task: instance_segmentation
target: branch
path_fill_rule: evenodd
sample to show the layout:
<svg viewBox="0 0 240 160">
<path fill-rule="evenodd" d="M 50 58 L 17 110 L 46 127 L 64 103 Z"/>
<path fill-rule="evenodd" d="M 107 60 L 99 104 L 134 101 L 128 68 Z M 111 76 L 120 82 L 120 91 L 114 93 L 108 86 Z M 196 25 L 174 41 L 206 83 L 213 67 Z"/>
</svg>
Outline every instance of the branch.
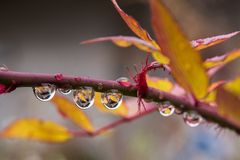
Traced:
<svg viewBox="0 0 240 160">
<path fill-rule="evenodd" d="M 110 129 L 114 128 L 125 123 L 132 121 L 139 118 L 156 111 L 159 108 L 154 107 L 152 108 L 147 110 L 140 114 L 136 114 L 132 116 L 128 117 L 121 118 L 121 119 L 109 124 L 110 125 L 107 125 L 93 132 L 81 131 L 73 131 L 71 132 L 75 135 L 73 136 L 80 137 L 93 137 L 101 134 L 109 130 Z"/>
<path fill-rule="evenodd" d="M 7 91 L 8 90 L 12 90 L 13 88 L 24 87 L 32 87 L 40 85 L 43 83 L 50 83 L 55 85 L 58 87 L 67 87 L 72 89 L 76 89 L 82 86 L 91 86 L 95 91 L 99 92 L 103 92 L 107 91 L 111 89 L 116 89 L 120 91 L 123 95 L 137 97 L 137 89 L 135 85 L 132 85 L 128 87 L 122 86 L 118 82 L 109 80 L 105 80 L 93 79 L 85 77 L 73 76 L 67 76 L 59 74 L 48 74 L 30 73 L 7 71 L 0 71 L 0 83 L 8 87 Z M 234 131 L 238 134 L 240 134 L 240 124 L 237 123 L 228 118 L 218 114 L 215 107 L 213 107 L 205 103 L 201 102 L 193 104 L 190 100 L 185 97 L 181 97 L 165 92 L 160 91 L 153 88 L 148 88 L 147 92 L 143 98 L 151 100 L 155 102 L 169 101 L 176 107 L 184 111 L 191 110 L 195 110 L 203 117 L 208 121 L 217 123 L 220 127 L 228 128 Z M 103 130 L 111 128 L 126 122 L 132 119 L 123 119 L 103 128 L 98 130 L 91 134 L 95 135 L 99 134 Z M 145 110 L 145 114 L 137 115 L 131 118 L 134 119 L 143 116 L 149 112 Z"/>
</svg>

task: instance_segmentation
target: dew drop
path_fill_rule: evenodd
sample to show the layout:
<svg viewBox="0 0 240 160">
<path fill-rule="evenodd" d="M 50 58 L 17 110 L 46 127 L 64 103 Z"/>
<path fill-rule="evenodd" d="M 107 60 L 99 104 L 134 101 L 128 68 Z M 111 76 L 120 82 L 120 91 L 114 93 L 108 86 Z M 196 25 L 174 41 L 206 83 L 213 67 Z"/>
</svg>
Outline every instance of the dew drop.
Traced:
<svg viewBox="0 0 240 160">
<path fill-rule="evenodd" d="M 161 100 L 165 97 L 161 94 L 159 96 L 160 101 Z"/>
<path fill-rule="evenodd" d="M 71 93 L 71 89 L 65 88 L 58 88 L 58 91 L 62 94 L 66 95 Z"/>
<path fill-rule="evenodd" d="M 176 115 L 180 115 L 184 113 L 182 109 L 176 108 L 175 109 L 175 113 Z"/>
<path fill-rule="evenodd" d="M 122 102 L 123 96 L 118 90 L 112 89 L 114 90 L 111 90 L 107 92 L 101 94 L 101 101 L 104 106 L 108 109 L 109 109 L 113 110 L 118 108 L 121 104 Z"/>
<path fill-rule="evenodd" d="M 130 87 L 131 85 L 131 83 L 128 78 L 124 77 L 121 77 L 116 80 L 120 85 L 121 85 L 125 87 Z"/>
<path fill-rule="evenodd" d="M 103 88 L 103 84 L 102 83 L 98 83 L 98 90 L 102 90 Z"/>
<path fill-rule="evenodd" d="M 169 102 L 163 102 L 165 103 L 161 104 L 161 107 L 159 109 L 160 114 L 165 117 L 171 116 L 174 112 L 175 111 L 175 107 Z"/>
<path fill-rule="evenodd" d="M 1 64 L 0 67 L 0 71 L 8 71 L 9 70 L 7 66 L 3 64 Z"/>
<path fill-rule="evenodd" d="M 41 101 L 47 101 L 51 100 L 54 96 L 56 91 L 56 87 L 55 86 L 51 84 L 45 84 L 47 83 L 43 84 L 40 86 L 33 87 L 33 90 L 34 94 L 38 100 L 39 99 Z"/>
<path fill-rule="evenodd" d="M 73 95 L 73 99 L 76 105 L 81 109 L 85 109 L 89 108 L 93 105 L 94 101 L 94 97 L 95 95 L 94 91 L 92 87 L 81 87 L 78 89 L 74 90 Z"/>
<path fill-rule="evenodd" d="M 191 112 L 184 112 L 183 117 L 184 122 L 189 126 L 192 127 L 196 127 L 202 122 L 202 118 L 199 114 L 194 111 L 189 111 Z"/>
</svg>

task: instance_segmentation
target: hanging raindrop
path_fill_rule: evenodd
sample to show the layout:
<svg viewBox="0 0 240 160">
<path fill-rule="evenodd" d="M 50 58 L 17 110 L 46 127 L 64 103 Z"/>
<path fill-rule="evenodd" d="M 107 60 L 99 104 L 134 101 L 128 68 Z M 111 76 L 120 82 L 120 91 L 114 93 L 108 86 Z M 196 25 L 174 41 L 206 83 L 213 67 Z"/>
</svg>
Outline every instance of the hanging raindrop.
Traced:
<svg viewBox="0 0 240 160">
<path fill-rule="evenodd" d="M 33 90 L 34 94 L 38 100 L 39 99 L 41 101 L 47 101 L 51 100 L 54 96 L 56 91 L 56 89 L 55 85 L 44 83 L 46 84 L 43 84 L 40 86 L 33 87 Z"/>
<path fill-rule="evenodd" d="M 2 64 L 0 66 L 0 71 L 8 71 L 8 67 L 6 65 Z"/>
<path fill-rule="evenodd" d="M 85 109 L 89 108 L 93 105 L 94 101 L 95 92 L 94 91 L 92 87 L 80 87 L 79 89 L 75 90 L 74 89 L 73 95 L 73 99 L 76 105 L 81 109 Z"/>
<path fill-rule="evenodd" d="M 189 126 L 192 127 L 196 127 L 202 122 L 202 118 L 199 114 L 194 111 L 190 111 L 188 112 L 184 112 L 183 117 L 184 122 Z"/>
<path fill-rule="evenodd" d="M 110 110 L 116 109 L 120 106 L 122 102 L 123 96 L 118 90 L 113 90 L 115 89 L 111 90 L 107 92 L 101 94 L 101 101 L 104 106 L 108 109 L 112 109 Z"/>
<path fill-rule="evenodd" d="M 121 77 L 116 80 L 120 85 L 121 85 L 125 87 L 130 87 L 131 85 L 131 83 L 128 78 L 124 77 Z"/>
<path fill-rule="evenodd" d="M 163 102 L 165 103 L 161 104 L 161 107 L 159 109 L 160 114 L 165 117 L 171 116 L 174 112 L 175 111 L 175 107 L 169 102 Z"/>
<path fill-rule="evenodd" d="M 58 91 L 62 94 L 66 95 L 71 93 L 71 89 L 65 88 L 58 88 Z"/>
</svg>

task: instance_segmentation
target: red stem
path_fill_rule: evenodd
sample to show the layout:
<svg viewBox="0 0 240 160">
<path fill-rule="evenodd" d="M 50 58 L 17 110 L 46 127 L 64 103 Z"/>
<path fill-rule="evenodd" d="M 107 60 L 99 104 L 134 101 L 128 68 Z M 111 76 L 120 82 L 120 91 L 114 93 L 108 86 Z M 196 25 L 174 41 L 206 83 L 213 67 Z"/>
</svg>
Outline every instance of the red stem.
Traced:
<svg viewBox="0 0 240 160">
<path fill-rule="evenodd" d="M 156 111 L 159 108 L 154 107 L 152 108 L 147 110 L 139 114 L 136 114 L 132 116 L 128 117 L 122 118 L 103 127 L 93 132 L 81 131 L 72 131 L 73 135 L 77 137 L 91 137 L 96 136 L 105 132 L 120 125 L 134 120 L 151 113 Z"/>
<path fill-rule="evenodd" d="M 135 85 L 129 87 L 121 86 L 118 82 L 109 80 L 101 80 L 88 78 L 84 77 L 74 76 L 67 76 L 63 75 L 62 79 L 56 78 L 56 74 L 48 74 L 28 73 L 8 71 L 0 71 L 0 84 L 3 84 L 9 86 L 15 85 L 15 87 L 31 87 L 39 85 L 43 83 L 49 83 L 54 84 L 59 87 L 67 87 L 75 89 L 81 86 L 91 86 L 95 91 L 102 92 L 112 89 L 116 89 L 120 91 L 123 95 L 137 97 L 137 89 Z M 184 97 L 180 97 L 169 93 L 160 91 L 149 87 L 147 92 L 143 98 L 151 100 L 155 102 L 169 101 L 175 106 L 183 110 L 183 111 L 190 110 L 195 110 L 207 120 L 216 123 L 220 126 L 231 129 L 240 135 L 240 124 L 237 123 L 228 118 L 218 114 L 216 108 L 204 103 L 200 102 L 196 104 L 192 104 L 190 100 Z M 126 119 L 125 120 L 120 120 L 120 122 L 115 122 L 103 128 L 109 129 L 123 123 L 125 123 Z M 100 134 L 101 130 L 95 131 L 98 133 L 91 133 L 94 134 Z M 146 115 L 144 114 L 140 114 L 136 118 Z M 146 114 L 149 113 L 146 110 Z M 126 120 L 129 121 L 129 118 Z"/>
</svg>

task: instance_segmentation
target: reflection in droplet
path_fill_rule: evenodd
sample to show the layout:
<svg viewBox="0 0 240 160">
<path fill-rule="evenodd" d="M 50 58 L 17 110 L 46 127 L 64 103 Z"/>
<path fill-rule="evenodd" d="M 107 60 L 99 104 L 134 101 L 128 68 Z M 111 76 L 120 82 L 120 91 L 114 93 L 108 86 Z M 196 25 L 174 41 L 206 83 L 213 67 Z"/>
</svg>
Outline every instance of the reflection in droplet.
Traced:
<svg viewBox="0 0 240 160">
<path fill-rule="evenodd" d="M 6 65 L 2 64 L 0 66 L 0 71 L 8 71 L 8 67 Z"/>
<path fill-rule="evenodd" d="M 175 111 L 175 107 L 169 102 L 163 102 L 165 103 L 161 104 L 161 107 L 159 109 L 160 114 L 165 117 L 171 116 L 174 112 Z"/>
<path fill-rule="evenodd" d="M 33 91 L 35 96 L 36 96 L 36 98 L 42 101 L 47 101 L 51 100 L 54 96 L 56 91 L 56 87 L 55 86 L 51 84 L 46 83 L 44 84 L 43 84 L 40 86 L 33 87 Z"/>
<path fill-rule="evenodd" d="M 183 117 L 184 121 L 188 126 L 192 127 L 196 127 L 202 122 L 202 118 L 197 112 L 193 111 L 188 111 L 190 112 L 184 112 Z"/>
<path fill-rule="evenodd" d="M 95 93 L 92 87 L 81 87 L 78 89 L 74 90 L 73 95 L 73 99 L 75 103 L 79 108 L 84 109 L 90 108 L 93 104 L 94 103 L 94 99 Z"/>
<path fill-rule="evenodd" d="M 62 94 L 66 95 L 71 93 L 71 89 L 65 88 L 58 88 L 58 91 Z"/>
<path fill-rule="evenodd" d="M 118 90 L 111 90 L 107 92 L 101 94 L 101 101 L 104 106 L 108 109 L 116 109 L 120 106 L 122 102 L 123 96 Z"/>
</svg>

